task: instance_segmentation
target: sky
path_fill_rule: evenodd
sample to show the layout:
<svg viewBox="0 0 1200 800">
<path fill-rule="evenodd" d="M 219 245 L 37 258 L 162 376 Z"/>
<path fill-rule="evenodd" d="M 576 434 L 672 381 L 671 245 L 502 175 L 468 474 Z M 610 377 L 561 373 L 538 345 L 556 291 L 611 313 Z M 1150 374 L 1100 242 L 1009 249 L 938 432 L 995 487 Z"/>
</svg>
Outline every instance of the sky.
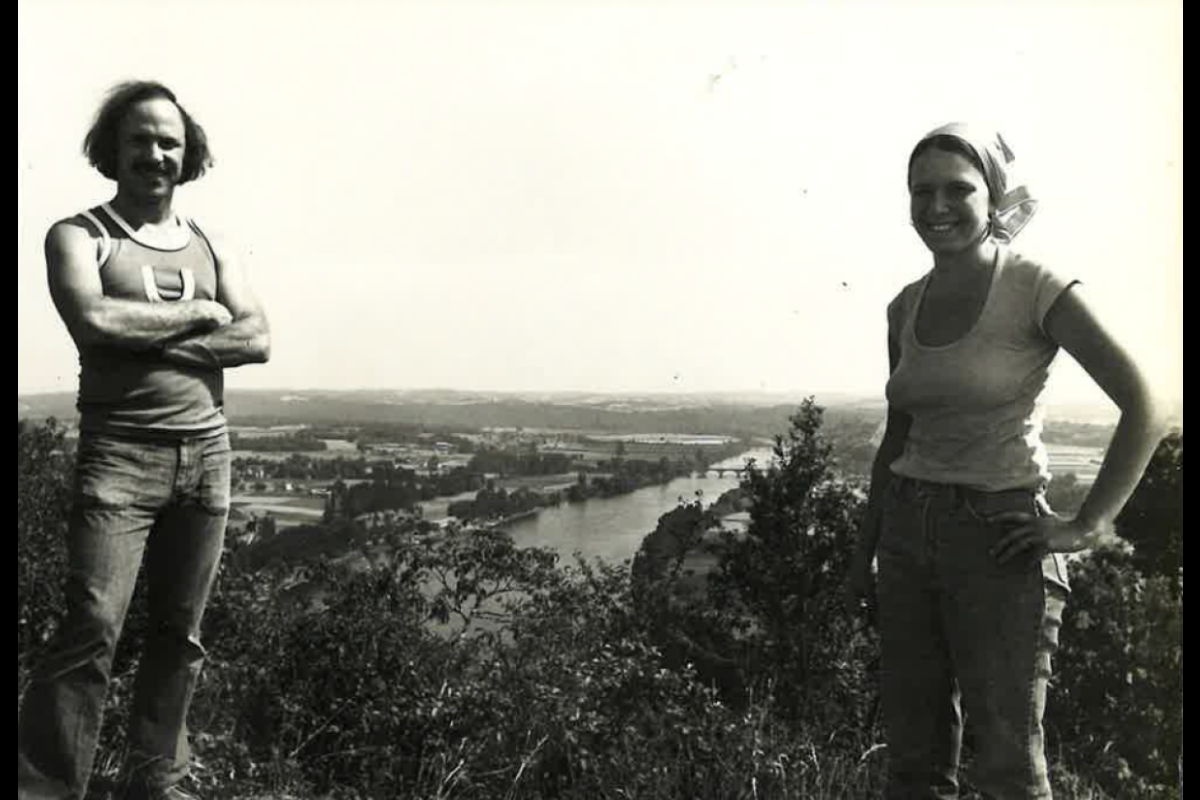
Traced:
<svg viewBox="0 0 1200 800">
<path fill-rule="evenodd" d="M 704 2 L 282 0 L 18 0 L 18 393 L 75 390 L 76 353 L 49 300 L 41 245 L 50 223 L 112 197 L 114 186 L 88 167 L 79 146 L 102 95 L 119 80 L 150 77 L 167 83 L 208 133 L 217 164 L 204 178 L 177 191 L 176 208 L 236 243 L 271 320 L 272 362 L 227 372 L 233 388 L 448 388 L 502 391 L 693 392 L 737 391 L 881 393 L 887 374 L 885 304 L 932 263 L 908 222 L 907 154 L 924 132 L 952 119 L 982 122 L 1001 129 L 1042 208 L 1016 245 L 1063 275 L 1074 278 L 1165 397 L 1182 400 L 1182 3 L 1169 0 L 827 0 Z M 1064 357 L 1052 384 L 1051 399 L 1085 401 L 1103 398 L 1082 370 Z"/>
</svg>

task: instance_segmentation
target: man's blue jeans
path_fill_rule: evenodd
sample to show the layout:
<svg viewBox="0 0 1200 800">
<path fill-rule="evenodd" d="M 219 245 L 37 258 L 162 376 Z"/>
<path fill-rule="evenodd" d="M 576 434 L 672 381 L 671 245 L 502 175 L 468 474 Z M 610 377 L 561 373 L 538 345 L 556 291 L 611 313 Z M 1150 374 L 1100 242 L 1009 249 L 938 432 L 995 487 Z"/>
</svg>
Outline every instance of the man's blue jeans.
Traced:
<svg viewBox="0 0 1200 800">
<path fill-rule="evenodd" d="M 1010 528 L 988 521 L 996 513 L 1017 510 L 1040 515 L 1050 513 L 1040 493 L 1025 490 L 985 493 L 959 487 L 893 477 L 886 490 L 882 528 L 878 549 L 879 577 L 878 596 L 883 655 L 882 691 L 889 752 L 888 800 L 949 800 L 958 797 L 958 770 L 964 715 L 973 732 L 976 752 L 972 782 L 979 791 L 996 800 L 1050 799 L 1041 719 L 1068 586 L 1062 556 L 1028 556 L 1000 565 L 988 551 Z"/>
<path fill-rule="evenodd" d="M 128 767 L 132 778 L 152 787 L 172 786 L 187 773 L 189 757 L 186 716 L 205 653 L 199 635 L 201 619 L 221 557 L 230 497 L 230 444 L 226 434 L 174 442 L 157 442 L 86 433 L 80 437 L 68 542 L 67 612 L 24 698 L 18 722 L 18 797 L 22 800 L 83 798 L 94 759 L 114 653 L 143 559 L 147 569 L 150 627 L 136 677 L 130 718 Z"/>
</svg>

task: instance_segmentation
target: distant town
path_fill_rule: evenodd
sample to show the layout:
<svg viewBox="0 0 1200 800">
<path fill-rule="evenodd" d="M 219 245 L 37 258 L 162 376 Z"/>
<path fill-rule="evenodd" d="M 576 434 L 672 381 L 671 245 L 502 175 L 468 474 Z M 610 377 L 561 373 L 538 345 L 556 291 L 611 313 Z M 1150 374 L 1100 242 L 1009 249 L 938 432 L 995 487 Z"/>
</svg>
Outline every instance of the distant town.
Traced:
<svg viewBox="0 0 1200 800">
<path fill-rule="evenodd" d="M 739 454 L 766 452 L 796 406 L 776 396 L 620 396 L 579 394 L 500 395 L 464 392 L 311 392 L 234 392 L 229 399 L 231 439 L 235 450 L 231 533 L 248 542 L 297 526 L 368 519 L 379 514 L 417 518 L 442 526 L 453 520 L 465 523 L 500 525 L 537 514 L 540 509 L 623 494 L 692 474 L 736 475 Z M 838 395 L 826 408 L 826 430 L 843 473 L 863 479 L 868 473 L 885 414 L 882 401 Z M 1059 485 L 1081 491 L 1095 477 L 1112 424 L 1051 417 L 1044 432 Z M 61 394 L 18 397 L 18 417 L 74 419 L 73 397 Z M 1103 418 L 1104 409 L 1071 409 L 1083 419 Z"/>
</svg>

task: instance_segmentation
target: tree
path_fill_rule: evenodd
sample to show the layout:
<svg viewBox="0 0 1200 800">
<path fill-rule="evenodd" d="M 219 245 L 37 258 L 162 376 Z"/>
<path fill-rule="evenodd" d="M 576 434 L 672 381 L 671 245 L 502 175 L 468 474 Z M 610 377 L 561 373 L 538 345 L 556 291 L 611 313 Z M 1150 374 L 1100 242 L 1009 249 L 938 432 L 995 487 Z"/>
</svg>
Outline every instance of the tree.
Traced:
<svg viewBox="0 0 1200 800">
<path fill-rule="evenodd" d="M 1163 439 L 1151 460 L 1138 487 L 1117 520 L 1118 533 L 1135 546 L 1135 559 L 1140 570 L 1146 574 L 1166 577 L 1176 588 L 1178 593 L 1182 593 L 1183 564 L 1183 434 L 1178 430 Z"/>
<path fill-rule="evenodd" d="M 830 443 L 821 435 L 822 409 L 809 398 L 792 417 L 789 432 L 776 437 L 774 463 L 764 471 L 751 464 L 740 487 L 752 517 L 746 533 L 727 532 L 715 540 L 709 533 L 719 521 L 698 502 L 685 504 L 661 518 L 657 529 L 645 542 L 634 564 L 633 579 L 638 611 L 671 661 L 692 663 L 704 679 L 716 683 L 733 702 L 769 693 L 788 722 L 841 727 L 847 718 L 855 728 L 871 713 L 876 697 L 867 667 L 874 654 L 872 642 L 843 611 L 840 591 L 863 504 L 862 490 L 836 478 Z"/>
<path fill-rule="evenodd" d="M 764 677 L 773 685 L 786 717 L 797 719 L 823 712 L 856 713 L 868 682 L 851 666 L 863 664 L 848 657 L 850 648 L 862 643 L 840 603 L 840 589 L 848 564 L 864 499 L 861 491 L 835 477 L 832 446 L 821 433 L 823 409 L 810 397 L 791 418 L 788 432 L 775 437 L 775 462 L 765 471 L 751 463 L 741 485 L 751 502 L 750 526 L 745 536 L 731 537 L 713 581 L 718 603 L 742 605 L 754 620 Z"/>
<path fill-rule="evenodd" d="M 498 529 L 469 528 L 437 541 L 429 540 L 411 552 L 409 568 L 426 576 L 425 588 L 428 593 L 431 616 L 440 623 L 455 628 L 457 636 L 475 633 L 479 622 L 499 623 L 510 621 L 513 607 L 527 601 L 529 596 L 555 582 L 557 554 L 546 548 L 518 548 L 507 533 Z"/>
</svg>

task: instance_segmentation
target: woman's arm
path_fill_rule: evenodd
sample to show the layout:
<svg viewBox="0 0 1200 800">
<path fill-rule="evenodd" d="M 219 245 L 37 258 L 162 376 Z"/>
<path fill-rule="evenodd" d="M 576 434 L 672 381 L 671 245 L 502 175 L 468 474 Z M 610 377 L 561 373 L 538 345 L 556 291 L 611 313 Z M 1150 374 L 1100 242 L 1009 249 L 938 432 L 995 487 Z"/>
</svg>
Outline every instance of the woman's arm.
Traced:
<svg viewBox="0 0 1200 800">
<path fill-rule="evenodd" d="M 1166 429 L 1165 419 L 1153 396 L 1143 372 L 1089 305 L 1077 285 L 1063 292 L 1047 313 L 1042 327 L 1051 338 L 1072 355 L 1120 410 L 1120 419 L 1099 472 L 1078 514 L 1072 520 L 1056 517 L 1036 517 L 1018 512 L 997 515 L 993 520 L 1019 524 L 997 543 L 994 553 L 1000 561 L 1007 561 L 1025 552 L 1074 552 L 1092 547 L 1113 535 L 1113 522 L 1133 492 Z"/>
<path fill-rule="evenodd" d="M 889 406 L 884 436 L 874 459 L 865 517 L 860 527 L 846 586 L 846 600 L 848 609 L 856 614 L 864 602 L 873 602 L 874 586 L 873 563 L 881 529 L 883 496 L 892 478 L 891 465 L 902 453 L 911 423 L 911 416 Z M 888 342 L 890 370 L 894 372 L 899 360 L 899 346 L 890 336 Z"/>
</svg>

